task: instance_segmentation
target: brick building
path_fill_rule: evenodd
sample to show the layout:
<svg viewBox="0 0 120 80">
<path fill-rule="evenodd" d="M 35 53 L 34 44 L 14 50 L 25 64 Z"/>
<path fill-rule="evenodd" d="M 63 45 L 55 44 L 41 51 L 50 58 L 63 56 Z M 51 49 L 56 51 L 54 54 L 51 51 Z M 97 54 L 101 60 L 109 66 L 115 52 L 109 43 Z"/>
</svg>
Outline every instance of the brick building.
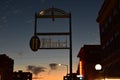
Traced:
<svg viewBox="0 0 120 80">
<path fill-rule="evenodd" d="M 99 24 L 100 31 L 100 35 L 102 50 L 102 65 L 104 70 L 104 74 L 106 78 L 119 78 L 120 74 L 120 68 L 119 70 L 120 64 L 120 0 L 104 0 L 104 2 L 99 12 L 98 19 L 97 17 L 97 21 Z"/>
<path fill-rule="evenodd" d="M 80 50 L 77 57 L 79 58 L 79 62 L 78 67 L 77 74 L 81 76 L 82 80 L 95 80 L 93 79 L 97 76 L 95 76 L 96 74 L 95 65 L 99 63 L 101 60 L 100 55 L 101 57 L 100 53 L 101 55 L 100 51 L 101 53 L 101 46 L 99 45 L 84 45 Z"/>
<path fill-rule="evenodd" d="M 10 58 L 4 54 L 0 54 L 0 80 L 14 80 L 12 79 L 13 71 L 14 60 Z"/>
<path fill-rule="evenodd" d="M 80 50 L 80 52 L 78 54 L 79 59 L 80 57 L 77 74 L 82 74 L 85 79 L 86 80 L 98 80 L 103 79 L 112 80 L 116 79 L 120 80 L 120 48 L 120 0 L 104 0 L 104 2 L 98 14 L 97 21 L 99 25 L 100 33 L 100 42 L 101 40 L 100 47 L 98 48 L 96 48 L 95 45 L 90 46 L 90 45 L 83 46 Z M 100 71 L 96 71 L 95 68 L 94 69 L 96 63 L 100 63 L 102 66 L 102 70 Z"/>
</svg>

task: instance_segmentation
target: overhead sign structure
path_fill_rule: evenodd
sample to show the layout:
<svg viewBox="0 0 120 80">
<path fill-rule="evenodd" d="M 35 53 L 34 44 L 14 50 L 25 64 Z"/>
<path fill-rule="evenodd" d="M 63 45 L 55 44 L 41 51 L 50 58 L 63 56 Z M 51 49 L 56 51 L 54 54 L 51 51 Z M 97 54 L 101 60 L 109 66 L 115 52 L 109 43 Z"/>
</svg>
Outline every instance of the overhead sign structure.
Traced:
<svg viewBox="0 0 120 80">
<path fill-rule="evenodd" d="M 72 80 L 72 35 L 71 20 L 71 13 L 68 13 L 60 9 L 52 7 L 53 8 L 51 8 L 44 10 L 40 11 L 39 13 L 35 13 L 35 23 L 34 32 L 34 36 L 31 38 L 30 43 L 30 47 L 32 51 L 38 51 L 38 49 L 69 49 L 70 51 L 70 80 Z M 47 32 L 49 33 L 43 32 L 37 32 L 37 21 L 38 17 L 39 19 L 46 18 L 51 18 L 54 22 L 55 20 L 55 18 L 68 18 L 69 20 L 69 28 L 68 32 Z M 64 41 L 60 40 L 53 41 L 53 39 L 49 38 L 41 38 L 40 40 L 38 36 L 67 36 L 69 37 L 69 41 L 65 40 Z"/>
</svg>

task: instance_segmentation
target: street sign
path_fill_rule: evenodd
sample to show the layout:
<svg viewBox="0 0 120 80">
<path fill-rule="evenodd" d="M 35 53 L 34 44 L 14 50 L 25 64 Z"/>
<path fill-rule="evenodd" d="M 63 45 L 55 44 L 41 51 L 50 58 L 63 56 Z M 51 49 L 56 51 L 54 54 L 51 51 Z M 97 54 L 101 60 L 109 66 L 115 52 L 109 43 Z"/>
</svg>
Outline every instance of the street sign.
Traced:
<svg viewBox="0 0 120 80">
<path fill-rule="evenodd" d="M 36 51 L 39 49 L 40 45 L 40 40 L 37 36 L 33 36 L 30 41 L 30 46 L 31 50 Z"/>
<path fill-rule="evenodd" d="M 63 10 L 52 7 L 53 8 L 51 8 L 44 10 L 40 11 L 42 12 L 36 13 L 35 14 L 35 24 L 34 31 L 34 35 L 36 35 L 36 36 L 33 36 L 30 41 L 30 47 L 33 51 L 37 51 L 39 49 L 69 49 L 70 51 L 69 50 L 70 56 L 70 60 L 69 58 L 70 62 L 70 80 L 72 80 L 72 27 L 71 20 L 72 16 L 71 18 L 71 13 L 67 13 L 64 11 Z M 47 33 L 42 32 L 44 33 L 39 32 L 38 34 L 37 29 L 37 19 L 40 18 L 52 18 L 53 22 L 55 18 L 69 18 L 69 26 L 68 30 L 69 28 L 68 32 L 49 32 L 51 33 L 47 32 Z M 58 36 L 56 35 L 61 36 L 65 36 L 65 35 L 69 36 L 69 41 L 65 40 L 64 41 L 57 39 L 59 40 L 55 41 L 51 39 L 41 39 L 41 40 L 37 37 L 37 35 L 41 36 L 48 36 L 52 35 L 53 36 Z"/>
</svg>

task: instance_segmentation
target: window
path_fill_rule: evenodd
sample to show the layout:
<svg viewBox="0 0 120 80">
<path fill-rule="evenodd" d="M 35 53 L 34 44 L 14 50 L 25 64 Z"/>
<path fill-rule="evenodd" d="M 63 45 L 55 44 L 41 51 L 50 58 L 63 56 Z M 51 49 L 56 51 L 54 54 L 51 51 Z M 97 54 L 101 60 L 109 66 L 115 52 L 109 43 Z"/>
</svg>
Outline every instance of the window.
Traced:
<svg viewBox="0 0 120 80">
<path fill-rule="evenodd" d="M 109 16 L 109 23 L 113 22 L 112 21 L 112 16 Z"/>
<path fill-rule="evenodd" d="M 1 78 L 1 74 L 0 76 L 0 80 L 3 80 Z"/>
<path fill-rule="evenodd" d="M 114 17 L 117 13 L 118 12 L 116 8 L 113 10 L 113 15 Z"/>
<path fill-rule="evenodd" d="M 102 34 L 104 32 L 104 28 L 102 26 L 101 30 Z"/>
<path fill-rule="evenodd" d="M 100 24 L 99 27 L 100 25 L 100 32 L 103 33 L 104 31 L 104 24 Z"/>
<path fill-rule="evenodd" d="M 106 44 L 106 48 L 109 44 L 109 40 Z"/>
<path fill-rule="evenodd" d="M 114 35 L 114 45 L 115 49 L 118 49 L 120 47 L 119 40 L 119 32 L 116 32 Z"/>
<path fill-rule="evenodd" d="M 17 77 L 20 78 L 20 76 L 21 75 L 17 74 Z"/>
<path fill-rule="evenodd" d="M 113 35 L 115 35 L 116 38 L 119 34 L 119 32 L 117 32 Z"/>
<path fill-rule="evenodd" d="M 105 22 L 105 28 L 109 27 L 108 26 L 108 22 Z"/>
<path fill-rule="evenodd" d="M 110 40 L 110 43 L 113 42 L 113 36 Z"/>
<path fill-rule="evenodd" d="M 120 8 L 120 0 L 119 1 L 119 10 Z"/>
<path fill-rule="evenodd" d="M 105 46 L 103 46 L 102 48 L 104 51 L 105 47 Z"/>
<path fill-rule="evenodd" d="M 28 74 L 27 76 L 29 77 L 31 75 Z"/>
</svg>

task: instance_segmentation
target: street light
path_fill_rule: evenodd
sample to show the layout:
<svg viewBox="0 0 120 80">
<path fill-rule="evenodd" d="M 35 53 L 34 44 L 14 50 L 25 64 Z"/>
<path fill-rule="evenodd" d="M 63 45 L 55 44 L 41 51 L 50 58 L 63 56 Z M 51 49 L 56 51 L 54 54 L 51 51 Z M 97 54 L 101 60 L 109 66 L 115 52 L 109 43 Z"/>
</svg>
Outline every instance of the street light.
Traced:
<svg viewBox="0 0 120 80">
<path fill-rule="evenodd" d="M 67 76 L 68 74 L 68 65 L 64 64 L 57 64 L 60 66 L 66 66 L 67 70 Z"/>
<path fill-rule="evenodd" d="M 96 64 L 95 66 L 95 70 L 101 70 L 102 68 L 101 64 Z"/>
<path fill-rule="evenodd" d="M 96 64 L 95 66 L 95 70 L 99 71 L 102 70 L 102 65 L 100 64 Z M 104 76 L 104 80 L 105 80 L 105 73 L 103 69 Z"/>
</svg>

